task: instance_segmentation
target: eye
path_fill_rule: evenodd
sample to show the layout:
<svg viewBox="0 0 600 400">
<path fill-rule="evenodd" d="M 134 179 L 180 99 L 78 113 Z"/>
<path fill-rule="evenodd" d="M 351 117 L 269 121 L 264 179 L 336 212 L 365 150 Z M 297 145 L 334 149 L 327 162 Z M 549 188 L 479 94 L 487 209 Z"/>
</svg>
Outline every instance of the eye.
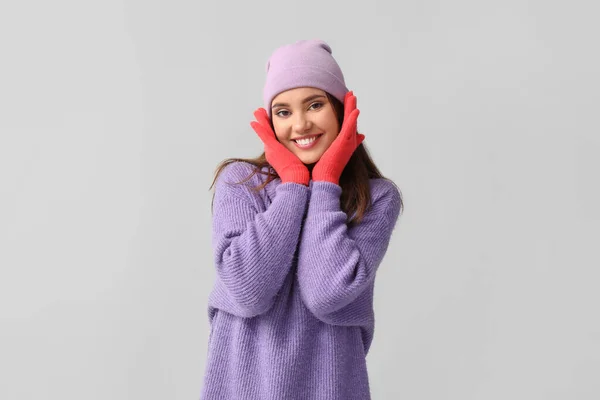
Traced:
<svg viewBox="0 0 600 400">
<path fill-rule="evenodd" d="M 280 117 L 284 117 L 288 115 L 281 115 L 282 112 L 289 112 L 286 110 L 279 110 L 275 115 L 279 116 Z"/>
<path fill-rule="evenodd" d="M 311 106 L 312 107 L 316 105 L 317 105 L 319 106 L 315 109 L 318 109 L 322 107 L 323 105 L 323 103 L 319 102 L 314 102 L 316 103 L 312 103 Z"/>
</svg>

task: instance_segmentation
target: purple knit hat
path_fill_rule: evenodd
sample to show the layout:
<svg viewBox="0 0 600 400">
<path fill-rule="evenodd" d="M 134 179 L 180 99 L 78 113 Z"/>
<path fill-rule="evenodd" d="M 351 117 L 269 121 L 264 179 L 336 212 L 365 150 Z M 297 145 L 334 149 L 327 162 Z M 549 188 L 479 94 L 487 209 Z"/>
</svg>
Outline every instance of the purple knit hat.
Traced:
<svg viewBox="0 0 600 400">
<path fill-rule="evenodd" d="M 271 103 L 274 97 L 282 92 L 293 88 L 304 87 L 314 87 L 327 92 L 342 102 L 346 93 L 348 92 L 341 69 L 332 55 L 332 51 L 329 45 L 321 40 L 300 40 L 293 44 L 284 45 L 275 50 L 269 59 L 266 67 L 267 75 L 263 93 L 264 107 L 271 118 Z"/>
</svg>

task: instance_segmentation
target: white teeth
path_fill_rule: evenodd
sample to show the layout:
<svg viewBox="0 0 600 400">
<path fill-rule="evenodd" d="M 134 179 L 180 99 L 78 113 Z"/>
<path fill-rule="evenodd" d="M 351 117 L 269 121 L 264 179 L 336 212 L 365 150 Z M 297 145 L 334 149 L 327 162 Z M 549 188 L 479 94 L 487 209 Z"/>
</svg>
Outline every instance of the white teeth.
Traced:
<svg viewBox="0 0 600 400">
<path fill-rule="evenodd" d="M 297 143 L 301 145 L 307 145 L 315 140 L 316 140 L 317 136 L 315 136 L 309 139 L 302 139 L 296 140 Z"/>
</svg>

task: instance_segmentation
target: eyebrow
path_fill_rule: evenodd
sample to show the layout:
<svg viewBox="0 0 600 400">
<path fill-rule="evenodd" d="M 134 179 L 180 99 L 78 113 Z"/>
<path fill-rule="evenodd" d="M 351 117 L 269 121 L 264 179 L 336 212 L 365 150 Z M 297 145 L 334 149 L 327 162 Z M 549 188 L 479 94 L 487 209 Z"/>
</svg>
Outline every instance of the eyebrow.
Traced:
<svg viewBox="0 0 600 400">
<path fill-rule="evenodd" d="M 320 94 L 314 94 L 316 95 L 312 95 L 304 99 L 302 103 L 306 103 L 317 98 L 325 98 L 325 96 Z M 272 106 L 272 109 L 283 106 L 289 106 L 289 104 L 285 103 L 277 103 Z"/>
</svg>

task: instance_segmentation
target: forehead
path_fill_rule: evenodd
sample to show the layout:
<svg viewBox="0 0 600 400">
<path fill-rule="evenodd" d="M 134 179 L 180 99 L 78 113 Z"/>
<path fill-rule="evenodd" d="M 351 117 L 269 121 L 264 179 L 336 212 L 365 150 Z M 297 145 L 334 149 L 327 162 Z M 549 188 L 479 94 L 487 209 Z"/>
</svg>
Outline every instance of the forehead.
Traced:
<svg viewBox="0 0 600 400">
<path fill-rule="evenodd" d="M 273 98 L 272 103 L 273 104 L 276 102 L 286 102 L 284 103 L 301 102 L 306 98 L 310 96 L 317 95 L 326 95 L 325 91 L 317 88 L 309 87 L 301 87 L 287 90 L 279 94 Z"/>
</svg>

